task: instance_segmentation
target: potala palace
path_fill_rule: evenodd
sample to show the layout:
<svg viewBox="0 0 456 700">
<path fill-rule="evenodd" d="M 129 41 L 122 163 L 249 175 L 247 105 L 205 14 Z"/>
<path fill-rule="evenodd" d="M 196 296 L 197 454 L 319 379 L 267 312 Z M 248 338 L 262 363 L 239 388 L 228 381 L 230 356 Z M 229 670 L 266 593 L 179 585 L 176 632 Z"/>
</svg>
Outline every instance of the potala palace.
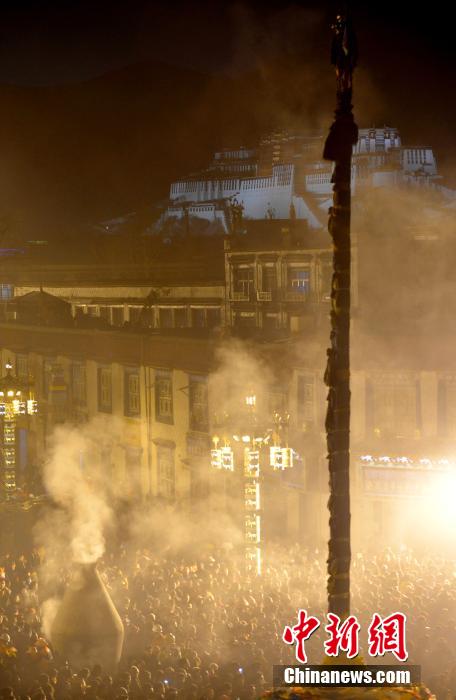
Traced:
<svg viewBox="0 0 456 700">
<path fill-rule="evenodd" d="M 169 205 L 160 221 L 182 220 L 206 222 L 207 233 L 226 233 L 233 230 L 233 220 L 237 212 L 245 219 L 305 219 L 311 229 L 326 227 L 327 211 L 331 201 L 332 164 L 322 160 L 323 136 L 307 136 L 281 131 L 264 136 L 255 149 L 222 150 L 215 153 L 209 166 L 204 170 L 173 182 L 170 188 Z M 436 159 L 431 148 L 403 146 L 397 128 L 384 127 L 380 128 L 360 129 L 358 142 L 353 149 L 352 176 L 352 189 L 354 196 L 364 188 L 400 184 L 444 189 L 439 186 Z"/>
</svg>

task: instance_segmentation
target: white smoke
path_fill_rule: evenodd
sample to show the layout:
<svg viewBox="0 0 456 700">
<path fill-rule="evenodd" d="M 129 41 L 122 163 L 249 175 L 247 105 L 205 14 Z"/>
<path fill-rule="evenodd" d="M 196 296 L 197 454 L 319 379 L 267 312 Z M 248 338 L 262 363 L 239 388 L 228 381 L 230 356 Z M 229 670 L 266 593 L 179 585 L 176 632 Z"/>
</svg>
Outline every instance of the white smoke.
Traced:
<svg viewBox="0 0 456 700">
<path fill-rule="evenodd" d="M 109 504 L 111 495 L 111 486 L 107 471 L 108 466 L 103 461 L 101 449 L 115 442 L 117 424 L 113 418 L 99 417 L 82 426 L 57 426 L 52 435 L 44 475 L 44 482 L 48 494 L 65 515 L 63 527 L 58 534 L 59 539 L 65 543 L 70 552 L 71 562 L 88 563 L 97 561 L 104 554 L 106 529 L 112 520 L 112 509 Z M 45 546 L 50 538 L 53 542 L 52 550 L 56 550 L 55 533 L 42 522 L 37 533 Z"/>
</svg>

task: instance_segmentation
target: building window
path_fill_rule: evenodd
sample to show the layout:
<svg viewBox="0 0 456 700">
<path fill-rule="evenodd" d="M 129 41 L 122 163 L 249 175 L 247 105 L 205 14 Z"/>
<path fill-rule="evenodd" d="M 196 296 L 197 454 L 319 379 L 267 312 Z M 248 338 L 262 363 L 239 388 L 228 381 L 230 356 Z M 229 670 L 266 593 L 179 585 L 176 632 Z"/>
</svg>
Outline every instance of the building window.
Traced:
<svg viewBox="0 0 456 700">
<path fill-rule="evenodd" d="M 138 369 L 125 369 L 124 374 L 124 412 L 126 416 L 140 416 L 140 377 Z"/>
<path fill-rule="evenodd" d="M 130 324 L 135 325 L 139 323 L 140 322 L 142 307 L 134 306 L 130 306 L 129 309 L 129 316 Z"/>
<path fill-rule="evenodd" d="M 280 324 L 279 315 L 277 314 L 266 313 L 263 317 L 263 329 L 268 330 L 274 330 L 279 328 Z"/>
<path fill-rule="evenodd" d="M 242 294 L 243 296 L 248 298 L 253 290 L 254 286 L 254 271 L 252 266 L 237 266 L 233 268 L 233 288 L 235 293 Z"/>
<path fill-rule="evenodd" d="M 327 301 L 331 299 L 332 276 L 333 270 L 331 265 L 327 263 L 323 263 L 321 266 L 321 297 L 323 301 Z"/>
<path fill-rule="evenodd" d="M 205 308 L 192 308 L 191 311 L 192 323 L 192 327 L 200 328 L 205 327 L 206 323 L 205 314 Z"/>
<path fill-rule="evenodd" d="M 262 269 L 262 291 L 268 292 L 269 291 L 271 292 L 277 289 L 277 274 L 275 265 L 265 265 Z"/>
<path fill-rule="evenodd" d="M 65 377 L 64 367 L 54 359 L 45 360 L 43 371 L 43 377 L 45 396 L 50 405 L 57 409 L 54 419 L 57 422 L 63 422 L 65 419 L 65 413 L 68 403 L 68 386 Z"/>
<path fill-rule="evenodd" d="M 73 363 L 71 372 L 72 380 L 72 395 L 73 403 L 80 405 L 86 405 L 86 367 L 84 363 Z"/>
<path fill-rule="evenodd" d="M 196 435 L 194 432 L 187 435 L 187 458 L 190 468 L 190 497 L 192 502 L 198 501 L 203 498 L 207 498 L 209 494 L 209 485 L 207 476 L 209 467 L 208 464 L 208 456 L 210 453 L 211 445 L 209 436 Z"/>
<path fill-rule="evenodd" d="M 15 370 L 18 377 L 22 379 L 28 379 L 29 375 L 28 360 L 28 354 L 17 354 L 16 357 Z"/>
<path fill-rule="evenodd" d="M 299 293 L 305 295 L 310 292 L 310 272 L 309 268 L 295 267 L 288 267 L 288 283 L 289 291 Z"/>
<path fill-rule="evenodd" d="M 130 488 L 129 489 L 132 495 L 140 497 L 142 492 L 141 485 L 141 462 L 142 448 L 134 447 L 127 446 L 125 452 L 125 471 L 126 481 Z"/>
<path fill-rule="evenodd" d="M 191 376 L 189 386 L 189 425 L 191 430 L 203 432 L 207 432 L 209 428 L 208 409 L 208 392 L 207 381 L 205 377 L 199 377 Z"/>
<path fill-rule="evenodd" d="M 56 362 L 55 358 L 44 358 L 42 368 L 43 368 L 42 379 L 42 383 L 43 395 L 46 400 L 49 394 L 52 382 L 52 378 L 54 369 Z"/>
<path fill-rule="evenodd" d="M 270 420 L 274 420 L 277 415 L 284 418 L 287 412 L 288 400 L 287 392 L 279 386 L 271 387 L 268 393 L 268 412 Z"/>
<path fill-rule="evenodd" d="M 207 324 L 208 328 L 213 328 L 219 326 L 221 322 L 221 315 L 220 308 L 207 308 L 206 314 Z"/>
<path fill-rule="evenodd" d="M 13 285 L 7 284 L 0 284 L 0 300 L 4 300 L 2 301 L 13 299 L 14 289 Z"/>
<path fill-rule="evenodd" d="M 112 307 L 112 325 L 117 326 L 119 327 L 123 325 L 124 321 L 124 308 L 122 307 Z"/>
<path fill-rule="evenodd" d="M 174 453 L 174 449 L 170 447 L 161 447 L 157 447 L 157 467 L 158 489 L 158 494 L 164 498 L 171 500 L 175 498 L 175 474 Z"/>
<path fill-rule="evenodd" d="M 176 308 L 174 311 L 175 322 L 174 324 L 176 328 L 183 328 L 187 327 L 187 310 L 184 306 L 180 308 Z"/>
<path fill-rule="evenodd" d="M 159 309 L 159 328 L 173 328 L 173 308 L 168 308 L 163 307 Z"/>
<path fill-rule="evenodd" d="M 150 307 L 144 307 L 142 311 L 141 320 L 141 326 L 145 328 L 153 328 L 155 320 L 155 313 L 154 308 L 149 306 Z"/>
<path fill-rule="evenodd" d="M 313 375 L 303 375 L 298 376 L 297 385 L 297 412 L 298 426 L 302 426 L 304 424 L 313 423 L 315 419 L 315 381 Z"/>
<path fill-rule="evenodd" d="M 420 399 L 419 384 L 413 377 L 406 375 L 385 374 L 373 377 L 368 383 L 371 405 L 368 426 L 378 435 L 384 437 L 396 437 L 411 438 L 416 437 L 419 429 L 420 415 Z"/>
<path fill-rule="evenodd" d="M 443 437 L 456 438 L 456 375 L 447 375 L 439 379 L 438 388 L 438 433 Z"/>
<path fill-rule="evenodd" d="M 112 410 L 112 371 L 110 367 L 98 367 L 98 411 L 111 412 Z"/>
<path fill-rule="evenodd" d="M 235 323 L 236 327 L 241 328 L 252 328 L 256 327 L 256 316 L 254 313 L 242 312 L 235 312 Z"/>
<path fill-rule="evenodd" d="M 157 371 L 155 375 L 155 396 L 156 420 L 165 423 L 173 423 L 173 394 L 172 373 L 168 371 Z"/>
</svg>

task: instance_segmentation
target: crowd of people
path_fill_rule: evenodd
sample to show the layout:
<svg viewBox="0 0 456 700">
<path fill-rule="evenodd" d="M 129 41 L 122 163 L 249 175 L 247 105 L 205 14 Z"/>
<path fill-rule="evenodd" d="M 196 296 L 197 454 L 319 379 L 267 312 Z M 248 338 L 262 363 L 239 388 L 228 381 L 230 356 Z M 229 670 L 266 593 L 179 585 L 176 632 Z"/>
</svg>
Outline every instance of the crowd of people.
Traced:
<svg viewBox="0 0 456 700">
<path fill-rule="evenodd" d="M 283 626 L 297 623 L 297 610 L 302 607 L 322 621 L 322 625 L 306 644 L 309 662 L 321 663 L 324 652 L 323 644 L 326 609 L 325 555 L 296 547 L 286 552 L 275 550 L 266 557 L 262 576 L 246 578 L 241 561 L 231 552 L 206 551 L 196 559 L 170 553 L 158 556 L 148 549 L 132 552 L 124 548 L 106 555 L 97 565 L 126 628 L 122 660 L 116 672 L 109 672 L 95 663 L 89 668 L 76 668 L 55 653 L 43 627 L 42 611 L 47 609 L 40 586 L 43 553 L 31 552 L 28 556 L 0 556 L 0 698 L 11 700 L 149 700 L 153 698 L 160 700 L 255 700 L 271 685 L 273 664 L 295 664 L 294 649 L 282 641 Z M 374 612 L 384 616 L 398 610 L 407 614 L 407 643 L 410 663 L 422 665 L 422 677 L 440 700 L 456 699 L 456 561 L 434 555 L 418 557 L 409 551 L 395 552 L 389 550 L 377 555 L 355 555 L 352 567 L 352 612 L 358 616 L 363 634 Z M 59 585 L 64 587 L 68 578 L 63 573 Z"/>
</svg>

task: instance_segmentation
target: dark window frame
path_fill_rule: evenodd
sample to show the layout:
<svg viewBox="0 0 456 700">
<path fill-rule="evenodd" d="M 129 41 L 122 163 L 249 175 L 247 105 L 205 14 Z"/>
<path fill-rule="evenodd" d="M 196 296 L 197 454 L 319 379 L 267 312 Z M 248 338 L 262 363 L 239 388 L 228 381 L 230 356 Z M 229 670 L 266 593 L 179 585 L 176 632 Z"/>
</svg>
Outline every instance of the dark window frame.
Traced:
<svg viewBox="0 0 456 700">
<path fill-rule="evenodd" d="M 191 431 L 207 433 L 209 430 L 209 411 L 208 386 L 207 377 L 200 375 L 189 375 L 189 427 Z M 199 396 L 197 394 L 202 391 Z"/>
<path fill-rule="evenodd" d="M 172 371 L 156 370 L 155 375 L 155 421 L 168 424 L 174 424 L 173 386 L 173 375 Z M 168 390 L 166 390 L 166 385 L 168 385 Z M 169 405 L 169 409 L 165 406 Z"/>
<path fill-rule="evenodd" d="M 124 415 L 127 417 L 140 417 L 141 413 L 141 395 L 140 372 L 140 368 L 124 368 Z M 132 378 L 136 378 L 137 384 L 137 392 L 131 392 L 131 382 Z M 137 396 L 137 404 L 133 406 L 131 400 L 133 396 Z"/>
<path fill-rule="evenodd" d="M 98 411 L 105 413 L 112 413 L 113 404 L 112 397 L 113 399 L 112 372 L 112 366 L 99 366 L 97 369 L 97 383 L 98 405 Z M 109 391 L 110 399 L 108 403 L 103 400 L 103 393 L 102 378 L 108 371 L 110 378 L 109 387 Z"/>
</svg>

